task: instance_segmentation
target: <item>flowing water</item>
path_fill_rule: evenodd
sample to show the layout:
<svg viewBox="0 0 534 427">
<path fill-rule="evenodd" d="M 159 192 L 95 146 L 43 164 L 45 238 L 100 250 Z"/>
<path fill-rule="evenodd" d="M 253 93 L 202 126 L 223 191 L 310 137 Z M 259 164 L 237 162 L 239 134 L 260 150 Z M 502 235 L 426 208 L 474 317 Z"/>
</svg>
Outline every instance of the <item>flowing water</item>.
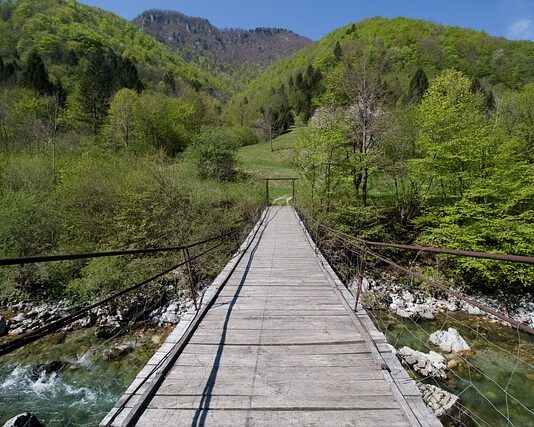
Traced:
<svg viewBox="0 0 534 427">
<path fill-rule="evenodd" d="M 478 316 L 471 316 L 463 312 L 456 312 L 438 315 L 435 320 L 416 323 L 409 320 L 402 320 L 389 311 L 372 311 L 371 314 L 375 323 L 386 335 L 388 342 L 398 349 L 405 345 L 426 353 L 430 350 L 442 352 L 428 341 L 429 335 L 439 329 L 452 327 L 458 330 L 462 336 L 475 352 L 473 355 L 457 357 L 460 365 L 452 370 L 446 382 L 423 381 L 436 385 L 460 396 L 461 401 L 475 421 L 474 425 L 534 427 L 534 337 L 516 331 Z M 444 355 L 449 359 L 455 358 L 450 355 Z"/>
<path fill-rule="evenodd" d="M 85 330 L 56 335 L 43 339 L 0 359 L 0 425 L 17 414 L 29 411 L 33 412 L 47 426 L 95 426 L 101 421 L 163 341 L 170 329 L 156 329 L 149 328 L 134 330 L 128 334 L 110 341 L 106 341 L 96 338 L 93 330 Z M 132 352 L 115 360 L 108 360 L 105 355 L 106 350 L 118 344 L 127 344 L 134 348 Z M 41 364 L 54 361 L 67 362 L 66 366 L 58 372 L 46 372 L 37 368 Z"/>
</svg>

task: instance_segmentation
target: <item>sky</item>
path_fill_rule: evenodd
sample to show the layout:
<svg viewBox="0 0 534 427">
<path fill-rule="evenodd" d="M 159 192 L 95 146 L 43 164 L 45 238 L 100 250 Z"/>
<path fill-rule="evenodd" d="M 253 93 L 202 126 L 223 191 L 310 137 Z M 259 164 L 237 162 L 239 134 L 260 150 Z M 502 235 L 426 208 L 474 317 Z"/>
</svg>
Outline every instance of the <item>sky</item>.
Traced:
<svg viewBox="0 0 534 427">
<path fill-rule="evenodd" d="M 82 3 L 97 6 L 115 13 L 129 20 L 148 9 L 166 9 L 179 11 L 187 15 L 206 18 L 214 25 L 220 28 L 237 28 L 276 27 L 285 28 L 315 40 L 340 27 L 372 16 L 394 17 L 401 16 L 419 18 L 445 24 L 483 30 L 493 35 L 506 37 L 512 39 L 525 39 L 534 40 L 534 0 L 260 0 L 138 0 L 134 1 L 116 0 L 81 0 Z"/>
</svg>

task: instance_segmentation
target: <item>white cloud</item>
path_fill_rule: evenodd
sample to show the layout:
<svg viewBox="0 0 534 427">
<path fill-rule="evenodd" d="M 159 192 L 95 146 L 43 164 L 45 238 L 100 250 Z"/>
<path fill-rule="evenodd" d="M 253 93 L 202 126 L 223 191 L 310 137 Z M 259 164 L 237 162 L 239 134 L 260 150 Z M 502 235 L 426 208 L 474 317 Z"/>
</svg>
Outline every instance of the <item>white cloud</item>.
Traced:
<svg viewBox="0 0 534 427">
<path fill-rule="evenodd" d="M 513 39 L 524 39 L 522 40 L 530 39 L 534 39 L 534 21 L 531 19 L 523 18 L 515 21 L 509 26 L 508 33 L 509 37 Z"/>
</svg>

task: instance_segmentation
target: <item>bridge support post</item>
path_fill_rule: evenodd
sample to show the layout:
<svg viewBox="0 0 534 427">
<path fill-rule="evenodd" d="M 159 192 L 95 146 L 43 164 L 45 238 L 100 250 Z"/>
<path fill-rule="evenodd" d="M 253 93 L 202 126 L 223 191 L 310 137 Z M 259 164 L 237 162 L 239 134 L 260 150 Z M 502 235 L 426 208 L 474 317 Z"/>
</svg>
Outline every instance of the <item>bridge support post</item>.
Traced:
<svg viewBox="0 0 534 427">
<path fill-rule="evenodd" d="M 193 276 L 190 260 L 190 256 L 188 248 L 184 248 L 183 253 L 188 273 L 189 281 L 191 296 L 192 297 L 195 309 L 196 310 L 198 311 L 197 299 L 197 295 L 195 282 Z"/>
<path fill-rule="evenodd" d="M 364 244 L 363 249 L 363 251 L 360 258 L 358 272 L 358 282 L 356 291 L 355 296 L 355 300 L 354 311 L 357 312 L 358 308 L 359 301 L 361 296 L 363 283 L 363 279 L 365 272 L 365 265 L 366 261 L 367 249 Z"/>
<path fill-rule="evenodd" d="M 270 197 L 269 192 L 269 181 L 270 181 L 267 177 L 265 180 L 265 200 L 266 206 L 268 206 L 270 205 L 269 201 Z"/>
</svg>

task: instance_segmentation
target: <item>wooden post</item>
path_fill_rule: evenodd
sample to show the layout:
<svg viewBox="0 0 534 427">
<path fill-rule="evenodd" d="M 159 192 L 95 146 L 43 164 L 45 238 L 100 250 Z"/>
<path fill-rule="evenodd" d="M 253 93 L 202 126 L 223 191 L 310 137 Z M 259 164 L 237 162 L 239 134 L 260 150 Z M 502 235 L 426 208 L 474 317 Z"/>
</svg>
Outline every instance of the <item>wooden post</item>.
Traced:
<svg viewBox="0 0 534 427">
<path fill-rule="evenodd" d="M 296 205 L 295 198 L 295 180 L 293 177 L 292 182 L 292 204 L 295 205 Z"/>
<path fill-rule="evenodd" d="M 265 202 L 266 200 L 266 205 L 269 206 L 269 180 L 267 177 L 265 180 L 266 186 L 265 191 L 266 197 Z"/>
<path fill-rule="evenodd" d="M 195 309 L 196 310 L 198 311 L 197 298 L 196 288 L 195 283 L 193 277 L 190 261 L 190 256 L 188 248 L 184 248 L 183 253 L 187 268 L 189 280 L 191 296 L 193 300 Z"/>
</svg>

